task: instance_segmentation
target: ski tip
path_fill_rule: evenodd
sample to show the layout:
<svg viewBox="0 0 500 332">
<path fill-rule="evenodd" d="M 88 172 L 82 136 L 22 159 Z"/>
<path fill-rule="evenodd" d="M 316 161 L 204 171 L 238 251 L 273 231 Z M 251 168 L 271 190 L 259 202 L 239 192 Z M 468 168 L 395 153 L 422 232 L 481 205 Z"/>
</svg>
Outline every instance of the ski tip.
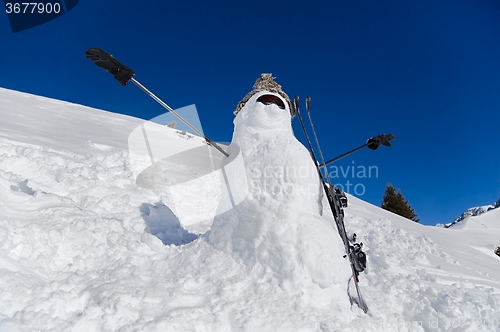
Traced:
<svg viewBox="0 0 500 332">
<path fill-rule="evenodd" d="M 306 99 L 306 109 L 308 112 L 309 114 L 310 110 L 310 106 L 311 98 L 309 95 Z"/>
<path fill-rule="evenodd" d="M 295 96 L 294 99 L 294 105 L 296 112 L 299 107 L 299 105 L 300 101 L 299 96 Z"/>
</svg>

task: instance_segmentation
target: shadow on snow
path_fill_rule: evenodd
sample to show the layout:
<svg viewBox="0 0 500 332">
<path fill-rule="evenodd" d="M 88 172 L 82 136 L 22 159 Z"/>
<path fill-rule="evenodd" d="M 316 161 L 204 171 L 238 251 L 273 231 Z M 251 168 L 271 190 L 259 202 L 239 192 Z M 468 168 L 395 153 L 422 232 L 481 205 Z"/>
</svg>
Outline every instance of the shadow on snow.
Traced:
<svg viewBox="0 0 500 332">
<path fill-rule="evenodd" d="M 166 245 L 181 245 L 189 243 L 198 238 L 198 235 L 189 232 L 183 228 L 179 220 L 171 210 L 165 205 L 161 203 L 149 204 L 143 203 L 140 208 L 142 216 L 145 221 L 147 226 L 146 231 L 151 234 L 157 237 Z"/>
</svg>

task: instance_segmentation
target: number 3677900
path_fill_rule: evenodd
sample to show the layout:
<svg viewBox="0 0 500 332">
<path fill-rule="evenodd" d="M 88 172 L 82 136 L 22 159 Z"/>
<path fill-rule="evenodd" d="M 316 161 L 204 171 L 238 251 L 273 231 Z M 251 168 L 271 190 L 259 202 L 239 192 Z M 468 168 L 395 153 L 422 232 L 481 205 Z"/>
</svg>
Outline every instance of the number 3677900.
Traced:
<svg viewBox="0 0 500 332">
<path fill-rule="evenodd" d="M 25 2 L 21 3 L 5 3 L 6 9 L 6 13 L 9 14 L 50 14 L 54 13 L 56 14 L 60 13 L 61 9 L 60 3 L 50 3 Z"/>
</svg>

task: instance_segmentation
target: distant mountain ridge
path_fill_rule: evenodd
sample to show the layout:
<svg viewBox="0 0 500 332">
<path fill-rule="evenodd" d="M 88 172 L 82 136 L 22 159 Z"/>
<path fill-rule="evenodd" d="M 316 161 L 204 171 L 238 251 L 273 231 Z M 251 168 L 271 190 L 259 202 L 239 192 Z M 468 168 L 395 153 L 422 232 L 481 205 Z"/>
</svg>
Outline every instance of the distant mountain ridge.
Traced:
<svg viewBox="0 0 500 332">
<path fill-rule="evenodd" d="M 496 203 L 489 205 L 488 205 L 477 207 L 470 208 L 459 216 L 459 217 L 452 222 L 444 225 L 440 224 L 436 225 L 438 226 L 446 228 L 452 227 L 466 218 L 480 215 L 484 213 L 500 207 L 500 198 Z"/>
</svg>

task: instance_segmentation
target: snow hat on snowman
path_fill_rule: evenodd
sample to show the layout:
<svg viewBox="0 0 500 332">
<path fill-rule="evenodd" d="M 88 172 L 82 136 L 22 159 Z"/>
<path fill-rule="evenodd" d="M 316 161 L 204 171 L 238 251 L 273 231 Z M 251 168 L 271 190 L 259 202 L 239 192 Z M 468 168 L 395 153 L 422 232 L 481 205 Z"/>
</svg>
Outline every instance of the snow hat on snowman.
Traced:
<svg viewBox="0 0 500 332">
<path fill-rule="evenodd" d="M 295 110 L 291 101 L 286 93 L 282 91 L 281 86 L 275 81 L 271 74 L 263 73 L 256 81 L 251 92 L 250 92 L 238 103 L 237 107 L 234 112 L 235 116 L 240 111 L 252 96 L 259 92 L 266 91 L 273 93 L 279 94 L 284 99 L 287 104 L 290 111 L 291 117 L 295 117 Z M 272 95 L 262 95 L 258 100 L 258 101 L 266 104 L 273 103 L 284 109 L 286 108 L 284 102 L 279 97 Z"/>
</svg>

